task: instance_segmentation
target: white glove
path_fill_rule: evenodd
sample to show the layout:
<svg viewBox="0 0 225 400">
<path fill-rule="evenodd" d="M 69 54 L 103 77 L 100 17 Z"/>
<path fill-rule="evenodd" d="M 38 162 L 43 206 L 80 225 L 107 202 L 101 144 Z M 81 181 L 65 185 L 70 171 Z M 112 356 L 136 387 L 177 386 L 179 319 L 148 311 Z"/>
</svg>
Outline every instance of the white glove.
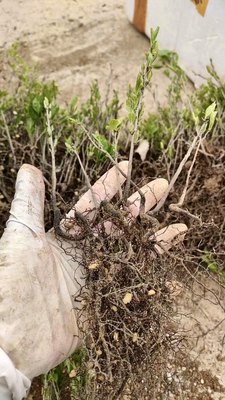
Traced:
<svg viewBox="0 0 225 400">
<path fill-rule="evenodd" d="M 44 185 L 41 171 L 30 165 L 23 165 L 18 172 L 15 197 L 12 203 L 9 219 L 4 233 L 0 241 L 0 369 L 0 390 L 4 391 L 3 386 L 7 389 L 14 400 L 21 400 L 29 387 L 30 381 L 34 377 L 46 372 L 66 359 L 81 343 L 78 330 L 77 317 L 74 307 L 74 297 L 79 290 L 84 281 L 83 271 L 77 261 L 65 254 L 56 238 L 53 230 L 45 234 L 44 225 Z M 109 200 L 114 196 L 125 179 L 114 167 L 94 184 L 93 191 L 99 205 L 103 199 Z M 163 179 L 157 179 L 141 189 L 146 199 L 145 207 L 147 212 L 161 198 L 167 187 L 167 181 Z M 167 244 L 177 235 L 188 230 L 184 224 L 174 224 L 159 233 L 159 240 Z M 94 209 L 95 205 L 90 189 L 82 197 L 66 217 L 74 216 L 74 210 L 81 212 Z M 130 197 L 132 204 L 129 209 L 134 217 L 138 215 L 140 203 L 140 195 L 136 193 Z M 119 167 L 126 175 L 127 169 L 127 162 L 120 162 Z M 77 253 L 77 257 L 82 257 L 82 253 Z M 88 216 L 93 217 L 94 212 Z M 10 359 L 13 364 L 9 365 Z"/>
</svg>

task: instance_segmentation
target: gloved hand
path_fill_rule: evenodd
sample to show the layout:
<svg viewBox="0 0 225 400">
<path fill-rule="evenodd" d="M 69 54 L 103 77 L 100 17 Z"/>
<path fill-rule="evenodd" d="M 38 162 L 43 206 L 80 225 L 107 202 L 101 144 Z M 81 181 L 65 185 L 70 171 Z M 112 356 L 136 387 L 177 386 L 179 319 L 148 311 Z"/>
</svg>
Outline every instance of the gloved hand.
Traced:
<svg viewBox="0 0 225 400">
<path fill-rule="evenodd" d="M 76 311 L 74 307 L 74 298 L 84 281 L 84 275 L 79 263 L 67 254 L 62 248 L 68 246 L 67 240 L 63 245 L 57 239 L 53 230 L 45 234 L 44 223 L 44 200 L 45 194 L 42 174 L 36 167 L 24 164 L 19 171 L 16 183 L 16 191 L 6 228 L 0 242 L 0 398 L 20 400 L 26 395 L 30 382 L 34 377 L 46 372 L 66 359 L 82 343 L 79 335 Z M 94 209 L 97 201 L 98 205 L 104 200 L 109 200 L 116 194 L 125 179 L 114 166 L 93 185 L 93 190 L 85 193 L 66 217 L 73 217 L 75 209 L 81 213 Z M 151 209 L 162 196 L 168 185 L 166 179 L 157 179 L 141 189 L 146 198 L 145 211 Z M 185 233 L 188 228 L 183 224 L 174 224 L 156 233 L 156 238 L 168 249 L 175 236 Z M 136 193 L 130 197 L 130 212 L 134 217 L 138 216 L 140 204 L 140 195 Z M 128 165 L 126 161 L 119 163 L 120 169 L 126 174 Z M 77 258 L 82 257 L 82 253 L 77 252 Z M 87 216 L 93 218 L 94 211 Z M 95 203 L 91 193 L 95 194 Z M 74 227 L 69 233 L 73 233 Z"/>
</svg>

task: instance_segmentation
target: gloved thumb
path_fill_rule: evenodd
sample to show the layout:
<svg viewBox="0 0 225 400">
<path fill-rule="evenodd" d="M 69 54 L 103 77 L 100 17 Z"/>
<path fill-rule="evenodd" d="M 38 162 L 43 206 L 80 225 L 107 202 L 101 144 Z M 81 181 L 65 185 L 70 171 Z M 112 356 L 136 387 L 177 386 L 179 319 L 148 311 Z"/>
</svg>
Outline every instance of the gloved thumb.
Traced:
<svg viewBox="0 0 225 400">
<path fill-rule="evenodd" d="M 17 176 L 16 185 L 16 189 L 14 199 L 11 205 L 10 216 L 7 222 L 7 226 L 6 231 L 24 231 L 27 227 L 33 234 L 38 235 L 44 232 L 44 204 L 45 190 L 43 178 L 41 171 L 29 164 L 24 164 L 20 169 Z"/>
</svg>

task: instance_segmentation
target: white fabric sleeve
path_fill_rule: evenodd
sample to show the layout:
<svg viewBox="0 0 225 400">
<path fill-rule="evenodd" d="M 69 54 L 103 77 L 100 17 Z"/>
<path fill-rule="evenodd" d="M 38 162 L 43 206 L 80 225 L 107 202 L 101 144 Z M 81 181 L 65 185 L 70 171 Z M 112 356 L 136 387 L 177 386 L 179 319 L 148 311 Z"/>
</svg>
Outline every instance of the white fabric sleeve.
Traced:
<svg viewBox="0 0 225 400">
<path fill-rule="evenodd" d="M 21 400 L 27 396 L 28 389 L 30 388 L 31 382 L 25 375 L 15 368 L 11 360 L 5 352 L 0 348 L 0 400 Z"/>
</svg>

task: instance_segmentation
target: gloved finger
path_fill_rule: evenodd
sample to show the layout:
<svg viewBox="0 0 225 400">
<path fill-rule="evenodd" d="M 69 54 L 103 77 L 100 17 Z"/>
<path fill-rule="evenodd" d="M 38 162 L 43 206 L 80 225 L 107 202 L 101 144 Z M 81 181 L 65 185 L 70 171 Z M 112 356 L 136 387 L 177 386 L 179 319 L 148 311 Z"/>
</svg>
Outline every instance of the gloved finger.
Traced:
<svg viewBox="0 0 225 400">
<path fill-rule="evenodd" d="M 115 165 L 99 179 L 95 183 L 92 187 L 92 190 L 88 190 L 80 199 L 75 205 L 69 212 L 66 217 L 61 223 L 62 228 L 67 225 L 69 219 L 73 219 L 75 215 L 75 210 L 83 214 L 90 220 L 94 218 L 95 214 L 95 210 L 100 204 L 104 200 L 111 200 L 120 189 L 122 184 L 125 182 L 126 178 L 118 170 Z M 127 175 L 128 167 L 128 161 L 123 161 L 117 164 L 126 176 Z M 74 234 L 73 227 L 69 232 L 70 234 Z"/>
<path fill-rule="evenodd" d="M 32 233 L 37 234 L 44 232 L 44 202 L 45 190 L 42 172 L 32 165 L 24 164 L 20 169 L 17 175 L 15 194 L 10 211 L 10 216 L 7 222 L 7 231 L 13 230 L 22 231 L 29 229 Z"/>
<path fill-rule="evenodd" d="M 144 196 L 145 200 L 144 207 L 144 212 L 147 212 L 156 205 L 159 200 L 160 200 L 167 189 L 168 185 L 168 181 L 162 178 L 158 178 L 141 187 L 140 191 Z M 127 202 L 128 204 L 127 208 L 130 214 L 127 220 L 135 218 L 140 214 L 141 197 L 140 193 L 137 191 L 129 197 Z M 114 228 L 112 222 L 106 221 L 104 225 L 106 233 L 109 234 L 114 232 Z M 115 227 L 115 229 L 118 234 L 118 228 Z"/>
<path fill-rule="evenodd" d="M 182 242 L 188 229 L 186 225 L 181 223 L 175 223 L 177 224 L 172 224 L 161 229 L 154 234 L 154 235 L 150 236 L 150 240 L 154 240 L 156 242 L 154 246 L 155 249 L 158 254 L 162 254 L 166 251 L 167 251 L 173 246 L 179 243 L 180 242 Z"/>
<path fill-rule="evenodd" d="M 168 187 L 168 181 L 162 178 L 158 178 L 150 182 L 141 188 L 140 191 L 144 196 L 145 197 L 144 212 L 148 212 L 151 208 L 153 208 L 162 197 Z M 135 192 L 135 193 L 131 195 L 128 199 L 128 208 L 132 217 L 136 217 L 139 215 L 141 202 L 141 197 L 139 192 Z"/>
</svg>

